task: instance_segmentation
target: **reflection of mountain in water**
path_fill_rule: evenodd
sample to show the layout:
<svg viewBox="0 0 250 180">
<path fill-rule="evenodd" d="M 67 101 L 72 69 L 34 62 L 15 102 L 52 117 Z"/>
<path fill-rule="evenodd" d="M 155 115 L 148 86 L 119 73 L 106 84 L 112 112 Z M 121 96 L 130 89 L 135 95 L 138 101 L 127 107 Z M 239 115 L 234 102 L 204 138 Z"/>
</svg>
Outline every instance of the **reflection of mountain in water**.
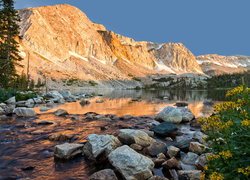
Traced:
<svg viewBox="0 0 250 180">
<path fill-rule="evenodd" d="M 224 99 L 224 95 L 225 91 L 220 90 L 216 91 L 197 90 L 183 91 L 179 90 L 181 91 L 172 90 L 174 91 L 168 90 L 155 91 L 135 90 L 113 90 L 115 91 L 109 90 L 102 90 L 98 91 L 98 89 L 95 93 L 104 95 L 105 97 L 110 98 L 140 98 L 143 100 L 161 100 L 166 99 L 170 101 L 186 101 L 190 102 L 195 101 L 205 101 L 209 100 L 218 101 L 223 101 Z"/>
</svg>

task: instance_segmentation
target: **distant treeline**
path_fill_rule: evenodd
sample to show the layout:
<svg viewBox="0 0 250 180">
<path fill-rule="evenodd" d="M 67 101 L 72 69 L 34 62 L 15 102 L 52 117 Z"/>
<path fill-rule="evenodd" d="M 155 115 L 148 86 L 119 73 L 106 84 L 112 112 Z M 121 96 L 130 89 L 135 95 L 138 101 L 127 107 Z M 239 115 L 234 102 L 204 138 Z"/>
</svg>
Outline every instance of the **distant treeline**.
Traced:
<svg viewBox="0 0 250 180">
<path fill-rule="evenodd" d="M 227 74 L 214 76 L 211 78 L 207 80 L 207 85 L 208 89 L 215 88 L 229 88 L 236 87 L 240 85 L 244 84 L 249 87 L 250 85 L 250 71 L 246 71 L 246 72 L 230 74 Z"/>
</svg>

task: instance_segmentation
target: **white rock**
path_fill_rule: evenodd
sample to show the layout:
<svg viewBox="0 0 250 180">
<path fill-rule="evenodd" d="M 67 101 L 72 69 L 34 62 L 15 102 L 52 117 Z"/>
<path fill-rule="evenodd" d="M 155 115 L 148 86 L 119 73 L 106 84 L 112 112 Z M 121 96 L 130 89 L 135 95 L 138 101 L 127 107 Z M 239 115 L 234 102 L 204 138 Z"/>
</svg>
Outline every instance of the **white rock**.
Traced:
<svg viewBox="0 0 250 180">
<path fill-rule="evenodd" d="M 153 176 L 152 173 L 153 167 L 154 169 L 154 164 L 152 160 L 147 157 L 140 154 L 135 151 L 125 144 L 124 146 L 120 147 L 113 151 L 109 154 L 108 158 L 110 162 L 123 176 L 126 180 L 146 179 L 147 179 Z"/>
<path fill-rule="evenodd" d="M 77 144 L 66 143 L 59 145 L 55 146 L 55 150 L 54 155 L 56 158 L 65 159 L 70 159 L 77 155 L 78 155 L 82 153 L 82 149 L 83 145 L 81 144 Z"/>
<path fill-rule="evenodd" d="M 7 105 L 8 104 L 15 104 L 16 102 L 16 98 L 14 97 L 16 96 L 12 97 L 5 101 Z"/>
<path fill-rule="evenodd" d="M 92 134 L 87 137 L 88 142 L 84 145 L 83 152 L 88 158 L 89 159 L 95 160 L 99 155 L 103 155 L 106 157 L 107 157 L 109 153 L 118 147 L 121 146 L 121 142 L 115 137 L 111 135 L 102 135 Z"/>
<path fill-rule="evenodd" d="M 25 117 L 31 117 L 36 116 L 36 114 L 34 110 L 32 108 L 18 107 L 19 108 L 15 108 L 13 112 L 18 116 Z"/>
<path fill-rule="evenodd" d="M 140 145 L 144 147 L 146 147 L 155 142 L 156 140 L 152 138 L 146 133 L 145 132 L 140 130 L 126 129 L 121 129 L 119 132 L 119 133 L 118 137 L 121 142 L 128 145 L 135 144 L 133 143 Z"/>
</svg>

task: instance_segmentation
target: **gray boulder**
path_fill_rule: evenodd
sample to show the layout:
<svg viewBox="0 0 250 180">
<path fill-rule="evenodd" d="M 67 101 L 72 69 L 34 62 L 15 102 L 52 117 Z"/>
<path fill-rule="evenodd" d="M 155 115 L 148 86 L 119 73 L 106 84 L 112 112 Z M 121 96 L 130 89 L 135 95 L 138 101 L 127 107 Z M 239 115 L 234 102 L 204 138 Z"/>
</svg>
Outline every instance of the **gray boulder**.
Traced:
<svg viewBox="0 0 250 180">
<path fill-rule="evenodd" d="M 13 112 L 18 116 L 23 117 L 32 117 L 36 116 L 36 114 L 34 110 L 32 108 L 18 107 L 19 108 L 15 108 Z"/>
<path fill-rule="evenodd" d="M 193 114 L 188 108 L 184 107 L 178 107 L 178 108 L 180 111 L 182 115 L 182 122 L 188 122 L 194 119 L 195 117 Z"/>
<path fill-rule="evenodd" d="M 195 165 L 196 162 L 199 157 L 197 154 L 190 152 L 189 152 L 182 158 L 182 162 L 186 164 L 193 165 Z"/>
<path fill-rule="evenodd" d="M 60 94 L 64 97 L 62 98 L 67 99 L 71 97 L 72 96 L 71 92 L 67 90 L 62 90 L 64 91 L 60 91 Z"/>
<path fill-rule="evenodd" d="M 7 105 L 8 104 L 15 104 L 16 102 L 16 98 L 14 97 L 16 96 L 12 97 L 5 101 Z"/>
<path fill-rule="evenodd" d="M 102 155 L 105 157 L 107 157 L 109 153 L 118 147 L 121 146 L 121 142 L 115 137 L 111 135 L 104 135 L 90 134 L 87 139 L 88 141 L 84 146 L 83 151 L 84 155 L 89 159 L 94 160 L 97 158 L 101 155 Z"/>
<path fill-rule="evenodd" d="M 169 135 L 177 130 L 177 126 L 175 124 L 168 122 L 164 122 L 151 128 L 151 131 L 155 132 L 153 133 L 159 136 L 163 136 L 165 137 Z"/>
<path fill-rule="evenodd" d="M 66 143 L 59 145 L 55 146 L 54 156 L 57 158 L 61 159 L 65 159 L 67 160 L 72 158 L 82 153 L 82 149 L 83 145 L 81 144 L 77 144 Z"/>
<path fill-rule="evenodd" d="M 135 151 L 128 146 L 124 145 L 111 152 L 108 157 L 109 161 L 123 176 L 126 180 L 146 179 L 147 179 L 153 176 L 152 171 L 154 167 L 154 164 L 152 160 L 147 157 L 140 154 Z"/>
<path fill-rule="evenodd" d="M 64 97 L 57 91 L 51 91 L 47 93 L 46 96 L 47 97 L 53 99 L 59 99 L 57 100 L 61 99 L 64 99 Z"/>
<path fill-rule="evenodd" d="M 139 130 L 127 129 L 121 129 L 119 132 L 119 133 L 118 137 L 121 142 L 128 145 L 134 144 L 134 143 L 144 147 L 146 147 L 156 141 L 148 135 L 148 134 L 143 131 Z"/>
<path fill-rule="evenodd" d="M 68 115 L 68 112 L 67 111 L 62 109 L 59 109 L 57 110 L 53 113 L 57 116 L 64 116 Z"/>
<path fill-rule="evenodd" d="M 193 113 L 187 108 L 185 107 L 175 107 L 169 106 L 165 108 L 156 116 L 156 119 L 162 120 L 166 122 L 179 123 L 184 122 L 188 122 L 195 118 L 194 117 Z"/>
<path fill-rule="evenodd" d="M 162 120 L 166 122 L 179 123 L 182 121 L 182 115 L 179 109 L 171 106 L 169 106 L 165 108 L 156 116 L 156 119 L 158 119 Z"/>
<path fill-rule="evenodd" d="M 109 169 L 106 169 L 99 171 L 93 174 L 89 177 L 89 180 L 118 180 L 118 179 L 115 174 L 113 170 Z"/>
<path fill-rule="evenodd" d="M 146 148 L 147 155 L 148 154 L 151 156 L 156 156 L 161 153 L 165 153 L 167 151 L 167 147 L 165 143 L 159 141 L 155 141 L 157 142 L 154 142 L 149 146 Z"/>
</svg>

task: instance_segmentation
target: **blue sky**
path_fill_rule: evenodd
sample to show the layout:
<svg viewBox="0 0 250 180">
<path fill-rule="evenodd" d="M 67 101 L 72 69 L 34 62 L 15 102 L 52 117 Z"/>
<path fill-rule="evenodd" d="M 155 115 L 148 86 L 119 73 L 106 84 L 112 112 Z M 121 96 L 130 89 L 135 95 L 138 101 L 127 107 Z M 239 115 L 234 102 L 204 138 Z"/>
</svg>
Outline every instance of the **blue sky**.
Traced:
<svg viewBox="0 0 250 180">
<path fill-rule="evenodd" d="M 105 25 L 108 29 L 120 34 L 134 38 L 136 40 L 143 40 L 157 42 L 183 42 L 195 55 L 215 53 L 225 55 L 250 55 L 250 0 L 16 0 L 16 8 L 22 8 L 39 6 L 66 3 L 76 6 L 86 13 L 89 18 L 93 21 Z"/>
</svg>

